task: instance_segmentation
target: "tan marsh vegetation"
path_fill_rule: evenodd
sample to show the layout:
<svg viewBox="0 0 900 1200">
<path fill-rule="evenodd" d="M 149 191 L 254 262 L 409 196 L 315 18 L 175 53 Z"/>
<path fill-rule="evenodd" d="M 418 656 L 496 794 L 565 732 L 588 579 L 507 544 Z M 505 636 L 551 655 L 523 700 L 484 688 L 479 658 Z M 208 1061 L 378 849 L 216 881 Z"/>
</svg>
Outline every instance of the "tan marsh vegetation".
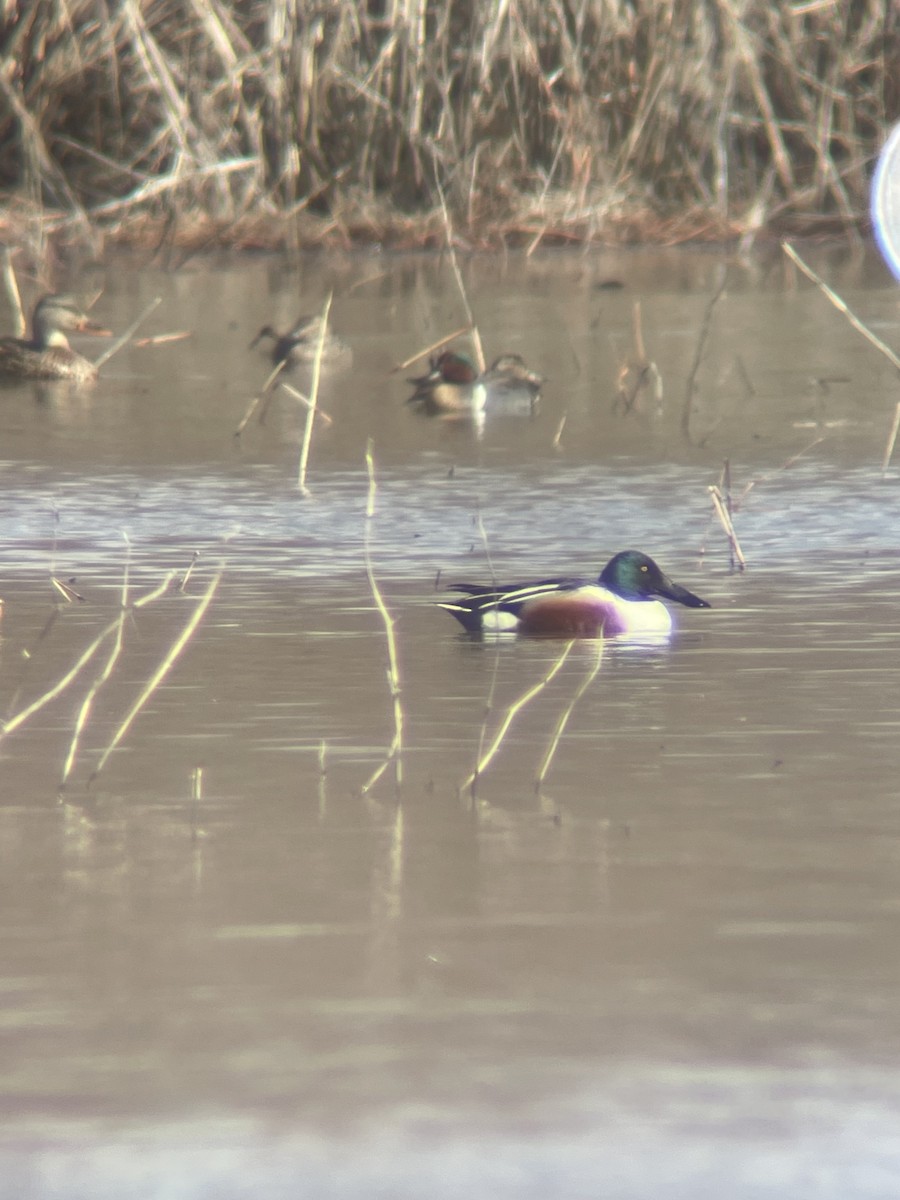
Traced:
<svg viewBox="0 0 900 1200">
<path fill-rule="evenodd" d="M 722 238 L 770 227 L 782 232 L 854 231 L 865 218 L 867 181 L 887 125 L 900 116 L 900 6 L 883 1 L 770 3 L 766 0 L 256 0 L 47 0 L 39 5 L 10 0 L 0 7 L 0 220 L 7 241 L 58 237 L 138 243 L 270 245 L 369 239 L 410 246 L 443 241 L 442 188 L 457 237 L 473 244 L 538 241 Z"/>
</svg>

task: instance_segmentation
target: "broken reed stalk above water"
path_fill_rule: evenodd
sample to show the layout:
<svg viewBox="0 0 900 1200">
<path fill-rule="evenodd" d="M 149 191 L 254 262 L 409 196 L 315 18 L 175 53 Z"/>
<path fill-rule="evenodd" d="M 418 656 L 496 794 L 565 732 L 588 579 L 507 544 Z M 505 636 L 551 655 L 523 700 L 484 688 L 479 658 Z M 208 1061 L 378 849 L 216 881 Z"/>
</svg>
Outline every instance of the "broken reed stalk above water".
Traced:
<svg viewBox="0 0 900 1200">
<path fill-rule="evenodd" d="M 708 489 L 715 513 L 728 539 L 732 562 L 732 570 L 736 563 L 739 570 L 744 570 L 746 566 L 746 560 L 737 537 L 734 527 L 728 495 L 723 493 L 718 486 L 710 486 Z"/>
<path fill-rule="evenodd" d="M 258 245 L 360 237 L 434 246 L 444 239 L 438 180 L 457 234 L 472 241 L 509 240 L 532 247 L 543 239 L 720 237 L 757 229 L 770 217 L 810 229 L 854 229 L 865 212 L 869 167 L 889 124 L 900 116 L 900 6 L 883 0 L 773 5 L 767 0 L 713 0 L 700 6 L 667 0 L 574 5 L 562 0 L 528 0 L 492 5 L 466 0 L 366 6 L 350 0 L 291 5 L 145 0 L 99 7 L 91 0 L 0 9 L 0 189 L 17 197 L 7 213 L 40 258 L 46 236 L 56 231 L 156 245 L 162 242 Z"/>
<path fill-rule="evenodd" d="M 790 457 L 776 469 L 758 478 L 752 479 L 745 485 L 737 498 L 733 498 L 732 489 L 731 464 L 729 459 L 725 460 L 718 484 L 709 486 L 707 490 L 711 498 L 714 511 L 729 541 L 731 556 L 731 567 L 743 571 L 746 567 L 746 559 L 738 541 L 733 521 L 735 512 L 740 511 L 744 502 L 753 491 L 789 469 L 826 439 L 820 435 Z"/>
</svg>

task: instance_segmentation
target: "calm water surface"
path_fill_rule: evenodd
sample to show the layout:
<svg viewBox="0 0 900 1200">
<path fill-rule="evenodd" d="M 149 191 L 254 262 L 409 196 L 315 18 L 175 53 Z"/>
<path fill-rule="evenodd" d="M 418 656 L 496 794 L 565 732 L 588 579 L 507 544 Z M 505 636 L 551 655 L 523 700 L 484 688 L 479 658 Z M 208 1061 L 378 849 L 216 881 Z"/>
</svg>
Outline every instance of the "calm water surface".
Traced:
<svg viewBox="0 0 900 1200">
<path fill-rule="evenodd" d="M 141 332 L 190 331 L 191 339 L 121 351 L 91 392 L 27 385 L 1 391 L 0 691 L 7 720 L 66 683 L 0 742 L 0 994 L 5 1031 L 0 1092 L 0 1197 L 294 1197 L 875 1198 L 900 1194 L 900 876 L 897 468 L 879 469 L 898 394 L 892 368 L 775 255 L 725 267 L 715 254 L 597 254 L 463 263 L 488 357 L 515 350 L 548 377 L 538 413 L 489 416 L 483 428 L 411 413 L 400 362 L 465 322 L 449 265 L 429 257 L 197 262 L 172 275 L 121 261 L 104 270 L 97 319 L 121 329 L 157 294 L 164 299 Z M 565 646 L 549 641 L 470 642 L 432 602 L 452 579 L 596 572 L 615 550 L 641 547 L 714 607 L 681 611 L 669 646 L 603 646 L 578 643 L 552 676 Z M 246 345 L 265 321 L 285 327 L 333 290 L 333 323 L 354 349 L 353 369 L 325 377 L 305 496 L 295 487 L 305 413 L 284 392 L 233 436 L 269 365 Z M 873 255 L 819 250 L 813 263 L 889 345 L 900 346 L 900 296 Z M 378 486 L 367 551 L 394 622 L 404 718 L 402 780 L 390 769 L 363 795 L 394 735 L 385 632 L 366 574 L 367 439 L 372 438 Z M 616 381 L 630 354 L 635 301 L 663 391 L 615 405 Z M 747 571 L 735 574 L 708 496 L 727 458 Z M 222 571 L 209 611 L 94 779 L 103 754 Z M 512 705 L 534 689 L 473 791 L 463 786 Z M 146 596 L 173 571 L 174 584 L 86 654 L 128 601 Z M 704 316 L 724 268 L 728 279 L 687 401 Z M 49 578 L 68 581 L 82 599 L 63 603 Z M 574 700 L 541 788 L 534 783 Z"/>
</svg>

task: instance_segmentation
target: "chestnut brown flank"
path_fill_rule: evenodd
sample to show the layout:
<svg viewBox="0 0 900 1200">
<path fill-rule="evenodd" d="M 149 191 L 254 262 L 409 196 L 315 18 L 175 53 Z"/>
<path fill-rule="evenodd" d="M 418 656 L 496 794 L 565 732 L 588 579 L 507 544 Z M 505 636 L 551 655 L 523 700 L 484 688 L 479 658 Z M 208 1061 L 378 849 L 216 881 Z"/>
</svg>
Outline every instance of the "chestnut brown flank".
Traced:
<svg viewBox="0 0 900 1200">
<path fill-rule="evenodd" d="M 596 603 L 574 597 L 570 594 L 563 593 L 537 600 L 525 606 L 520 615 L 520 631 L 531 636 L 577 637 L 594 637 L 601 633 L 613 637 L 625 630 L 611 614 L 600 611 Z"/>
</svg>

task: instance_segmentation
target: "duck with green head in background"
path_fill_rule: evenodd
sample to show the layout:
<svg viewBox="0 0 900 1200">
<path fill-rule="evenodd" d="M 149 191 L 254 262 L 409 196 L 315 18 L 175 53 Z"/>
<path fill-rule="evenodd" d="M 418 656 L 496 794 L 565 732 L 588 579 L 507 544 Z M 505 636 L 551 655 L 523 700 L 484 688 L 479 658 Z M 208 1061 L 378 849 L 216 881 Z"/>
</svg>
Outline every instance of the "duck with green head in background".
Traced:
<svg viewBox="0 0 900 1200">
<path fill-rule="evenodd" d="M 445 351 L 432 359 L 428 374 L 409 379 L 416 389 L 406 402 L 428 415 L 447 414 L 480 414 L 492 408 L 500 409 L 511 404 L 526 405 L 532 412 L 540 396 L 542 377 L 528 368 L 519 354 L 505 354 L 497 358 L 489 369 L 480 374 L 469 357 L 456 351 Z"/>
</svg>

